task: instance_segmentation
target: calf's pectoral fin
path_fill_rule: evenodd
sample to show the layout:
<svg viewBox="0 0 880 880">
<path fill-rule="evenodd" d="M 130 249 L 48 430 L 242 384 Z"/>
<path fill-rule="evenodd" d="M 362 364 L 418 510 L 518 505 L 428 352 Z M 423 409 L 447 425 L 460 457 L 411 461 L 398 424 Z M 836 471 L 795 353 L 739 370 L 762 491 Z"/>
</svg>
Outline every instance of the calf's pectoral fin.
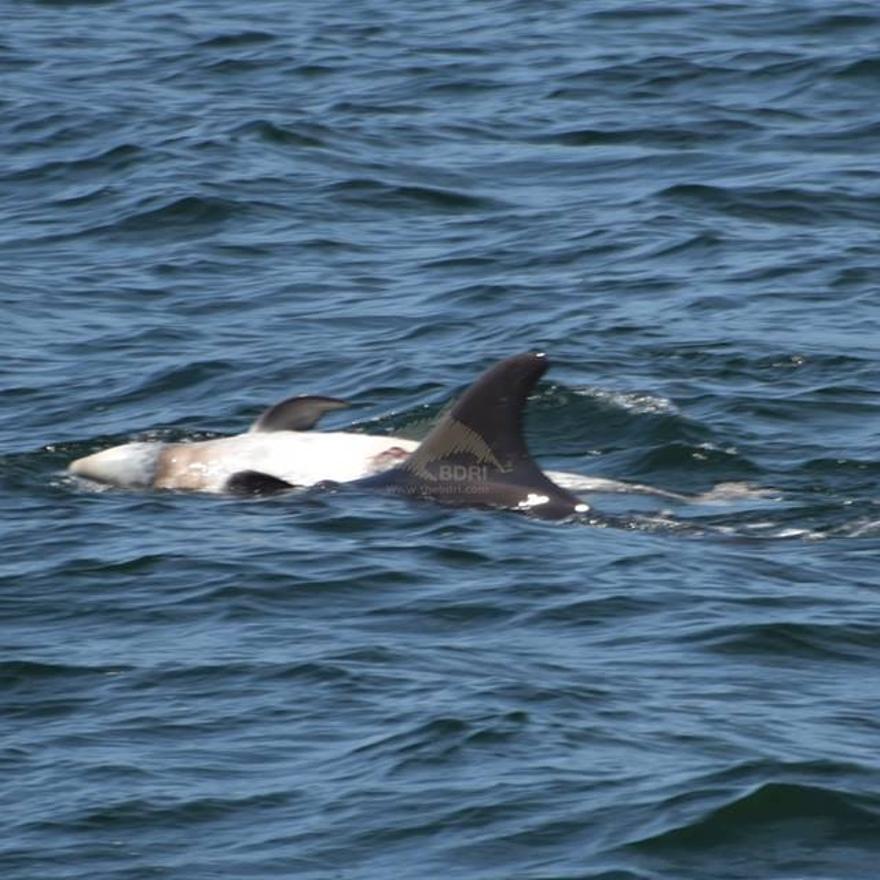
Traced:
<svg viewBox="0 0 880 880">
<path fill-rule="evenodd" d="M 327 412 L 349 407 L 348 401 L 328 397 L 316 396 L 295 396 L 282 401 L 265 410 L 250 428 L 251 432 L 294 431 L 307 431 L 314 427 Z"/>
<path fill-rule="evenodd" d="M 229 493 L 241 496 L 262 497 L 280 494 L 297 487 L 292 484 L 268 474 L 253 470 L 244 470 L 231 475 L 225 485 L 225 490 Z"/>
</svg>

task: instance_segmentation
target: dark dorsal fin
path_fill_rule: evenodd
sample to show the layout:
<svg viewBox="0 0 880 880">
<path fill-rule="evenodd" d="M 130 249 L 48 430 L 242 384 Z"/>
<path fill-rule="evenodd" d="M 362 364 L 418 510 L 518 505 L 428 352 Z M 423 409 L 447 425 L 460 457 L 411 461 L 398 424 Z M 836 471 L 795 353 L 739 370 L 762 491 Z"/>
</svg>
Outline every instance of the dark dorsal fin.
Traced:
<svg viewBox="0 0 880 880">
<path fill-rule="evenodd" d="M 292 484 L 268 474 L 253 470 L 246 470 L 233 473 L 226 482 L 225 490 L 234 495 L 259 497 L 280 494 L 296 487 Z"/>
<path fill-rule="evenodd" d="M 349 403 L 339 399 L 317 396 L 295 396 L 282 401 L 265 410 L 251 427 L 250 432 L 297 431 L 307 431 L 314 427 L 326 412 L 349 407 Z"/>
<path fill-rule="evenodd" d="M 537 352 L 510 357 L 492 367 L 478 378 L 439 421 L 422 443 L 402 465 L 360 483 L 398 494 L 429 498 L 451 504 L 504 507 L 524 510 L 538 516 L 557 519 L 589 509 L 574 496 L 551 481 L 531 458 L 522 433 L 524 408 L 529 394 L 548 367 L 547 357 Z"/>
</svg>

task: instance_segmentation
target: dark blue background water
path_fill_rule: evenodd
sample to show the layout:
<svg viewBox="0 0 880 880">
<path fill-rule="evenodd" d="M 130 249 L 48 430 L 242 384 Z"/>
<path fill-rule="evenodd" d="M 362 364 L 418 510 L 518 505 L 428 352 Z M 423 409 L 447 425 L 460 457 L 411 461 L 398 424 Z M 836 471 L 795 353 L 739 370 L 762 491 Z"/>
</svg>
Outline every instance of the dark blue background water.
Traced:
<svg viewBox="0 0 880 880">
<path fill-rule="evenodd" d="M 2 302 L 0 726 L 3 878 L 229 878 L 543 880 L 664 878 L 876 878 L 880 844 L 878 385 L 880 198 L 880 14 L 874 2 L 310 2 L 7 2 L 0 4 L 0 295 Z M 264 405 L 296 392 L 348 396 L 358 407 L 328 422 L 386 434 L 415 429 L 494 358 L 538 347 L 555 365 L 530 405 L 530 443 L 544 465 L 696 493 L 728 480 L 773 489 L 771 499 L 646 509 L 596 497 L 592 522 L 556 526 L 508 514 L 420 506 L 346 493 L 300 502 L 90 491 L 62 474 L 69 459 L 136 436 L 176 438 L 239 432 Z"/>
</svg>

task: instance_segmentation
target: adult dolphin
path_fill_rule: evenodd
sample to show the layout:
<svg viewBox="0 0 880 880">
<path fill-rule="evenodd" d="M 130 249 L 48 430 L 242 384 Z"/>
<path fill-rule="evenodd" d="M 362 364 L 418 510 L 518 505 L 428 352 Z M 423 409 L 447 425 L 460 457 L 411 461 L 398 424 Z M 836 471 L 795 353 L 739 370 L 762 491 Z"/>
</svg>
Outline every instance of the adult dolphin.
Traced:
<svg viewBox="0 0 880 880">
<path fill-rule="evenodd" d="M 560 519 L 589 510 L 588 506 L 570 492 L 553 482 L 532 459 L 523 436 L 523 415 L 528 396 L 549 366 L 548 358 L 542 353 L 526 353 L 507 358 L 489 369 L 478 378 L 439 421 L 415 451 L 402 463 L 385 472 L 357 481 L 357 485 L 408 498 L 422 498 L 454 505 L 493 507 L 523 511 L 542 518 Z"/>
</svg>

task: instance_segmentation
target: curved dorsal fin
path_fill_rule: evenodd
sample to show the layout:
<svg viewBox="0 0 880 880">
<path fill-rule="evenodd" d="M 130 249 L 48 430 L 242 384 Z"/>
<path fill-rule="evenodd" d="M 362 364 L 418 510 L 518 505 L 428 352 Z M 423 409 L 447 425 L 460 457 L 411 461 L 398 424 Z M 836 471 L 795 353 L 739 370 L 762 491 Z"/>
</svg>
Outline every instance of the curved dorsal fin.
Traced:
<svg viewBox="0 0 880 880">
<path fill-rule="evenodd" d="M 307 431 L 315 426 L 325 413 L 351 406 L 348 402 L 328 397 L 316 396 L 293 396 L 274 405 L 263 412 L 250 428 L 250 432 L 299 431 Z"/>
<path fill-rule="evenodd" d="M 384 489 L 395 494 L 429 498 L 451 504 L 502 507 L 522 510 L 547 518 L 558 519 L 589 509 L 580 500 L 551 481 L 531 458 L 522 433 L 524 408 L 529 394 L 548 367 L 547 357 L 539 352 L 508 357 L 483 373 L 438 422 L 422 443 L 402 465 L 360 483 Z"/>
</svg>

